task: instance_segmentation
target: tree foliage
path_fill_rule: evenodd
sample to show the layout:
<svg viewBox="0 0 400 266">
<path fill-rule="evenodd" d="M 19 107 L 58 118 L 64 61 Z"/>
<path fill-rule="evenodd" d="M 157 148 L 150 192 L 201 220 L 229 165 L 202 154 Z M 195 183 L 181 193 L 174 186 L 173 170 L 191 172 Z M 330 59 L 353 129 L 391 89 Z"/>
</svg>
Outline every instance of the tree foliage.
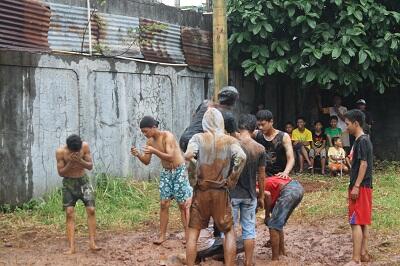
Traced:
<svg viewBox="0 0 400 266">
<path fill-rule="evenodd" d="M 389 9 L 388 5 L 384 5 L 377 0 L 228 0 L 229 45 L 233 63 L 240 64 L 244 71 L 245 75 L 253 75 L 259 81 L 265 76 L 281 73 L 293 79 L 299 80 L 303 87 L 317 86 L 323 88 L 340 88 L 344 94 L 355 92 L 362 87 L 371 87 L 383 93 L 386 88 L 398 86 L 400 82 L 400 64 L 399 60 L 400 42 L 400 13 Z"/>
</svg>

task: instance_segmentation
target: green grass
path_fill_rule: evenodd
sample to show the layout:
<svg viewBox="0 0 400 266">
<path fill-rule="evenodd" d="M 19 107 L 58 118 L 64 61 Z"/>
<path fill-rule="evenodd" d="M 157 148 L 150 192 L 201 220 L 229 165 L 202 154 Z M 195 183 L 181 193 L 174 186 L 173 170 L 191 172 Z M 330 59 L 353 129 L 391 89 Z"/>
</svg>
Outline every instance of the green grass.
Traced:
<svg viewBox="0 0 400 266">
<path fill-rule="evenodd" d="M 320 190 L 305 194 L 301 205 L 296 212 L 295 217 L 313 222 L 331 218 L 338 218 L 347 219 L 347 213 L 348 175 L 341 178 L 336 178 L 316 175 L 314 176 L 303 176 L 298 179 L 306 183 L 313 182 L 317 182 L 326 186 Z M 400 220 L 399 216 L 400 210 L 400 168 L 397 163 L 392 163 L 382 167 L 381 165 L 373 176 L 373 228 L 382 231 L 400 230 Z"/>
<path fill-rule="evenodd" d="M 155 220 L 158 215 L 159 206 L 158 183 L 154 182 L 134 182 L 127 179 L 110 177 L 102 175 L 96 176 L 96 217 L 98 228 L 105 230 L 117 230 L 121 229 L 134 228 L 146 222 Z M 27 203 L 20 207 L 13 210 L 6 206 L 2 207 L 4 213 L 0 215 L 0 228 L 8 229 L 12 231 L 20 228 L 39 227 L 44 226 L 50 230 L 53 229 L 56 231 L 64 230 L 65 226 L 65 213 L 62 207 L 62 199 L 61 188 L 49 194 L 41 200 L 34 200 Z M 86 215 L 84 205 L 79 201 L 75 209 L 76 213 L 76 226 L 79 232 L 86 232 Z"/>
<path fill-rule="evenodd" d="M 99 230 L 115 230 L 136 229 L 146 224 L 158 224 L 159 199 L 157 182 L 135 182 L 127 179 L 97 175 L 96 180 L 96 218 Z M 329 219 L 341 219 L 345 221 L 347 216 L 347 198 L 348 176 L 341 178 L 335 178 L 319 176 L 306 176 L 298 178 L 304 183 L 310 184 L 314 187 L 313 192 L 306 193 L 300 207 L 295 210 L 294 219 L 299 221 L 314 222 Z M 65 214 L 62 208 L 61 190 L 59 189 L 43 197 L 44 199 L 31 201 L 14 210 L 4 205 L 0 210 L 0 234 L 10 234 L 32 228 L 62 233 L 65 228 Z M 373 211 L 373 228 L 382 231 L 400 230 L 400 224 L 399 214 L 400 210 L 400 166 L 394 162 L 385 164 L 379 164 L 378 170 L 374 174 Z M 76 208 L 76 226 L 78 233 L 87 234 L 87 227 L 85 209 L 80 201 Z M 171 210 L 171 224 L 179 224 L 179 211 L 174 203 Z"/>
</svg>

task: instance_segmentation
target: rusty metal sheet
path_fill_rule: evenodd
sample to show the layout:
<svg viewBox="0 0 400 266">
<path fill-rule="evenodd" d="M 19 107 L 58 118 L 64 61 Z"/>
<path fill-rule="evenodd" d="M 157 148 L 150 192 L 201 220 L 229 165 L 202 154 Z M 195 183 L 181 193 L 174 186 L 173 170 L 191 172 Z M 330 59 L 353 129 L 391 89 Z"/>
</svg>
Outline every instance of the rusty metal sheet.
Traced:
<svg viewBox="0 0 400 266">
<path fill-rule="evenodd" d="M 139 40 L 139 18 L 103 13 L 98 13 L 96 19 L 99 29 L 99 36 L 97 50 L 101 49 L 101 53 L 108 56 L 122 56 L 127 57 L 144 58 L 140 51 Z"/>
<path fill-rule="evenodd" d="M 201 30 L 197 28 L 185 27 L 181 27 L 182 44 L 183 50 L 186 61 L 189 67 L 201 68 L 205 68 L 212 69 L 213 65 L 212 48 L 212 33 L 208 31 Z"/>
<path fill-rule="evenodd" d="M 87 9 L 85 8 L 67 5 L 52 3 L 50 3 L 51 14 L 50 23 L 50 27 L 48 35 L 48 41 L 52 50 L 75 52 L 88 52 L 89 48 L 89 36 L 87 24 Z M 96 47 L 99 33 L 97 23 L 95 19 L 94 13 L 92 13 L 91 23 L 92 31 L 92 47 Z"/>
<path fill-rule="evenodd" d="M 0 47 L 10 49 L 22 50 L 47 51 L 49 50 L 48 39 L 48 32 L 50 21 L 50 11 L 47 5 L 38 0 L 0 0 Z"/>
<path fill-rule="evenodd" d="M 148 19 L 140 18 L 140 47 L 143 55 L 146 60 L 167 63 L 175 63 L 180 64 L 185 63 L 185 59 L 183 53 L 181 45 L 181 39 L 180 26 Z"/>
</svg>

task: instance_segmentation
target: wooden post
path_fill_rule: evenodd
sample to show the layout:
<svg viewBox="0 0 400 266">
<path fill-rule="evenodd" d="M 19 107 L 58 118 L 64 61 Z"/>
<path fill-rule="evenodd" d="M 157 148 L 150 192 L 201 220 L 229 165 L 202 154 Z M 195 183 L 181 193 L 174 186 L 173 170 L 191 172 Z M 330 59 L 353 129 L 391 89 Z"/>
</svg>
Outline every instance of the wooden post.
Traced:
<svg viewBox="0 0 400 266">
<path fill-rule="evenodd" d="M 225 0 L 214 0 L 213 3 L 213 63 L 214 85 L 214 101 L 218 100 L 218 94 L 221 88 L 228 85 L 228 55 L 227 32 L 226 3 Z"/>
</svg>

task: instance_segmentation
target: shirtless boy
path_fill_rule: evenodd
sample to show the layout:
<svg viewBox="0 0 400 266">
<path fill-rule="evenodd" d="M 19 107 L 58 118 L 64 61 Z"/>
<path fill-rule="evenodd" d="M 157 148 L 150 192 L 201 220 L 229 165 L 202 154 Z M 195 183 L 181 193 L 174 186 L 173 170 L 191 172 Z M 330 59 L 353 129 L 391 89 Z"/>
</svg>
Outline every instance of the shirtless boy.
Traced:
<svg viewBox="0 0 400 266">
<path fill-rule="evenodd" d="M 71 135 L 66 139 L 66 144 L 56 150 L 57 169 L 60 176 L 63 177 L 63 206 L 66 212 L 67 236 L 69 244 L 69 249 L 65 254 L 71 254 L 75 253 L 74 220 L 74 208 L 76 203 L 79 199 L 82 200 L 86 208 L 89 233 L 89 248 L 93 251 L 97 251 L 101 249 L 95 245 L 96 224 L 95 211 L 95 201 L 93 188 L 89 182 L 88 178 L 85 174 L 85 169 L 92 170 L 93 166 L 92 159 L 88 143 L 82 141 L 78 135 Z"/>
<path fill-rule="evenodd" d="M 143 164 L 148 165 L 153 154 L 160 158 L 163 168 L 160 175 L 160 185 L 159 189 L 160 193 L 160 238 L 152 243 L 159 245 L 166 241 L 166 234 L 169 216 L 169 212 L 170 202 L 173 198 L 177 200 L 180 209 L 182 222 L 184 226 L 186 234 L 189 218 L 189 210 L 191 203 L 191 198 L 193 193 L 186 174 L 186 168 L 184 159 L 177 141 L 173 134 L 168 131 L 162 131 L 158 129 L 159 122 L 150 116 L 144 116 L 140 123 L 140 128 L 142 132 L 148 140 L 142 154 L 136 147 L 131 147 L 131 154 L 139 159 Z"/>
</svg>

